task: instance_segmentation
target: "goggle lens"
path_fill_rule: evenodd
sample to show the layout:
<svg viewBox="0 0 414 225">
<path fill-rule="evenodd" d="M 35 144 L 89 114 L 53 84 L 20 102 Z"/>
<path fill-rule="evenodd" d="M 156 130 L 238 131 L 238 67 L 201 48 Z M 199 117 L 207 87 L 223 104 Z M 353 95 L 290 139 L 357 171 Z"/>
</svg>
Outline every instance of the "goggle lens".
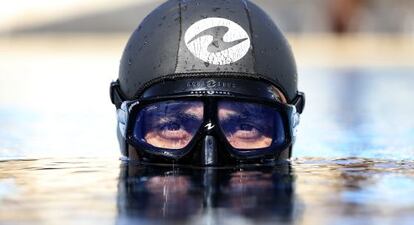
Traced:
<svg viewBox="0 0 414 225">
<path fill-rule="evenodd" d="M 194 137 L 197 131 L 203 122 L 204 112 L 203 102 L 199 101 L 167 101 L 152 104 L 146 107 L 139 112 L 134 129 L 134 138 L 147 143 L 155 147 L 174 150 L 185 148 Z"/>
<path fill-rule="evenodd" d="M 270 147 L 274 141 L 277 144 L 282 144 L 285 139 L 285 134 L 282 119 L 280 113 L 275 109 L 265 105 L 253 103 L 226 101 L 218 101 L 218 117 L 220 126 L 227 140 L 232 146 L 234 148 L 242 150 L 250 150 Z"/>
<path fill-rule="evenodd" d="M 204 103 L 201 101 L 185 100 L 173 100 L 155 103 L 146 106 L 139 111 L 133 130 L 133 138 L 139 142 L 148 144 L 155 147 L 164 149 L 177 150 L 185 148 L 194 138 L 204 121 Z M 235 149 L 243 151 L 267 148 L 273 146 L 283 145 L 286 137 L 281 113 L 275 108 L 262 104 L 224 100 L 219 100 L 217 103 L 218 123 L 225 137 L 230 145 Z"/>
</svg>

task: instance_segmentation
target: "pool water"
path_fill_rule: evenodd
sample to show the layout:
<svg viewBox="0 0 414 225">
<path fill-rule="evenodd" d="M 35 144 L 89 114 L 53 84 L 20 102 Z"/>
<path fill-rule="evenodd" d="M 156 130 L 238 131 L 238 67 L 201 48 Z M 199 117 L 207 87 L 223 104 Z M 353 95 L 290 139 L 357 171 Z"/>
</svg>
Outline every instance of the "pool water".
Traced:
<svg viewBox="0 0 414 225">
<path fill-rule="evenodd" d="M 4 161 L 0 163 L 0 218 L 3 224 L 191 224 L 411 224 L 414 218 L 413 212 L 414 208 L 414 175 L 412 162 L 374 159 L 352 158 L 325 159 L 321 158 L 299 158 L 291 163 L 270 168 L 250 168 L 229 170 L 168 168 L 131 165 L 123 164 L 114 159 L 90 158 L 66 158 L 60 159 L 19 160 Z"/>
<path fill-rule="evenodd" d="M 108 92 L 109 82 L 116 77 L 120 53 L 123 46 L 110 47 L 104 51 L 98 47 L 73 50 L 68 46 L 48 44 L 32 45 L 27 48 L 1 47 L 8 55 L 0 55 L 0 114 L 0 224 L 182 224 L 411 224 L 414 219 L 414 121 L 412 117 L 414 90 L 414 67 L 300 67 L 299 89 L 307 94 L 307 103 L 301 122 L 291 162 L 273 167 L 222 169 L 194 169 L 129 165 L 120 161 L 115 132 L 115 111 L 109 100 Z"/>
</svg>

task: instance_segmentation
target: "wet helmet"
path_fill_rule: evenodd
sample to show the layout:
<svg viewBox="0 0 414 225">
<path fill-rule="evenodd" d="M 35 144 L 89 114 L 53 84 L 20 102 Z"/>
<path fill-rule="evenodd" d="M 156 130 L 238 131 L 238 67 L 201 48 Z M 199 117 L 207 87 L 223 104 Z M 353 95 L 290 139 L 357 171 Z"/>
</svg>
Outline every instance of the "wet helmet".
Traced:
<svg viewBox="0 0 414 225">
<path fill-rule="evenodd" d="M 118 80 L 111 84 L 111 99 L 118 109 L 118 136 L 122 154 L 130 159 L 150 162 L 167 163 L 176 163 L 209 165 L 241 163 L 246 162 L 261 163 L 290 157 L 294 136 L 295 128 L 298 122 L 298 118 L 304 107 L 304 94 L 297 91 L 297 74 L 295 62 L 290 46 L 281 32 L 265 12 L 249 0 L 169 0 L 150 13 L 133 33 L 126 46 L 121 59 Z M 273 139 L 267 140 L 268 144 L 254 148 L 241 148 L 225 138 L 227 131 L 217 121 L 219 116 L 212 116 L 220 107 L 224 110 L 232 104 L 223 99 L 248 101 L 237 109 L 255 108 L 255 112 L 264 112 L 254 115 L 258 118 L 263 117 L 272 108 L 268 105 L 261 108 L 254 107 L 256 101 L 266 105 L 272 101 L 278 104 L 274 110 L 282 115 L 276 117 L 272 115 L 269 121 L 278 121 L 279 128 L 263 128 Z M 179 144 L 175 143 L 172 151 L 166 144 L 152 144 L 145 140 L 149 122 L 154 116 L 148 116 L 153 108 L 172 110 L 177 101 L 182 105 L 195 107 L 205 104 L 203 118 L 193 130 L 187 142 Z M 168 130 L 179 132 L 180 126 L 176 124 L 168 124 Z M 241 131 L 253 131 L 252 126 L 240 125 L 239 121 L 234 123 L 244 127 Z M 217 146 L 228 146 L 228 151 L 217 150 Z M 292 106 L 285 110 L 279 110 L 286 105 Z M 171 111 L 177 115 L 182 113 Z"/>
</svg>

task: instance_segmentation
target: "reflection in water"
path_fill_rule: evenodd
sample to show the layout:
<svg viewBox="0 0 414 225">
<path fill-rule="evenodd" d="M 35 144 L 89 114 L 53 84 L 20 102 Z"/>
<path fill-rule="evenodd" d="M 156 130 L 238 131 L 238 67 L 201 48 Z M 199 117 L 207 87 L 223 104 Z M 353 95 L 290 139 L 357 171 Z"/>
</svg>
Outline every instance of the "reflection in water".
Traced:
<svg viewBox="0 0 414 225">
<path fill-rule="evenodd" d="M 280 224 L 310 225 L 317 224 L 365 224 L 385 224 L 411 225 L 414 220 L 414 161 L 373 160 L 358 158 L 347 158 L 332 160 L 321 158 L 303 158 L 292 162 L 292 166 L 286 165 L 275 167 L 225 170 L 169 168 L 165 167 L 146 167 L 130 165 L 119 165 L 119 161 L 112 159 L 85 158 L 72 159 L 65 158 L 18 161 L 0 161 L 0 224 L 38 225 L 49 224 L 67 225 L 71 224 L 100 225 L 127 224 L 235 224 L 239 225 Z"/>
<path fill-rule="evenodd" d="M 289 163 L 275 167 L 268 167 L 249 169 L 202 169 L 155 167 L 146 167 L 134 165 L 122 165 L 118 189 L 118 224 L 126 224 L 137 220 L 141 222 L 145 221 L 149 223 L 160 222 L 174 222 L 178 224 L 186 223 L 191 224 L 219 224 L 225 222 L 229 223 L 246 220 L 261 222 L 267 221 L 288 223 L 292 221 L 294 205 L 294 182 Z"/>
<path fill-rule="evenodd" d="M 297 177 L 296 184 L 296 194 L 305 204 L 306 209 L 302 217 L 306 219 L 305 224 L 411 224 L 414 218 L 412 213 L 414 209 L 414 188 L 414 167 L 412 162 L 403 162 L 383 160 L 377 160 L 358 158 L 347 158 L 332 160 L 309 158 L 308 159 L 295 161 L 293 165 Z"/>
</svg>

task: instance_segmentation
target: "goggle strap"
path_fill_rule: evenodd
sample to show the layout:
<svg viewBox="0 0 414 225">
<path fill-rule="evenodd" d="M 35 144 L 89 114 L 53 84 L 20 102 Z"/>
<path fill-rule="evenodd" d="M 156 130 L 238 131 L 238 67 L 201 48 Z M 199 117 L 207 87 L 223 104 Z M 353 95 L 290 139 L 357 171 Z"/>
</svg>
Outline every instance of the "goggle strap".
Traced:
<svg viewBox="0 0 414 225">
<path fill-rule="evenodd" d="M 122 101 L 123 103 L 126 99 L 122 93 L 120 89 L 119 81 L 118 80 L 116 81 L 111 82 L 110 87 L 110 97 L 111 101 L 116 107 L 118 109 L 121 107 Z"/>
<path fill-rule="evenodd" d="M 293 101 L 292 104 L 296 107 L 296 111 L 300 114 L 303 112 L 305 105 L 306 100 L 305 99 L 305 94 L 302 92 L 298 92 L 297 96 L 296 97 Z"/>
<path fill-rule="evenodd" d="M 116 81 L 111 82 L 110 87 L 110 95 L 111 101 L 116 107 L 118 110 L 121 106 L 122 102 L 123 102 L 127 99 L 125 97 L 122 93 L 120 89 L 119 81 L 118 80 Z M 293 100 L 292 104 L 295 105 L 297 111 L 300 115 L 303 111 L 305 106 L 306 99 L 305 101 L 305 94 L 302 92 L 298 92 L 297 97 Z"/>
</svg>

